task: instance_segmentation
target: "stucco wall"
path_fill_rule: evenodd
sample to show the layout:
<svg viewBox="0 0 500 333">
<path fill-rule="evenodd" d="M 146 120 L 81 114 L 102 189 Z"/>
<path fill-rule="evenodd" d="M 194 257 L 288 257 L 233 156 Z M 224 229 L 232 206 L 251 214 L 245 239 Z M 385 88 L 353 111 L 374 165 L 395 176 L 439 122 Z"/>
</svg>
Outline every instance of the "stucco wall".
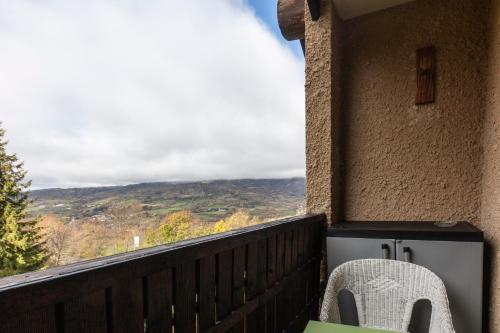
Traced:
<svg viewBox="0 0 500 333">
<path fill-rule="evenodd" d="M 324 4 L 322 20 L 315 22 L 306 19 L 306 42 L 308 49 L 306 72 L 307 180 L 309 212 L 326 212 L 333 222 L 338 219 L 357 220 L 469 220 L 484 231 L 490 247 L 491 274 L 488 280 L 490 284 L 490 332 L 500 332 L 500 30 L 500 0 L 417 0 L 417 1 L 343 22 L 339 21 L 329 1 Z M 416 89 L 415 50 L 431 43 L 437 47 L 437 100 L 433 105 L 414 106 Z"/>
<path fill-rule="evenodd" d="M 483 173 L 480 227 L 485 231 L 485 235 L 491 247 L 490 259 L 491 263 L 491 282 L 490 293 L 491 297 L 490 332 L 500 332 L 500 258 L 499 254 L 500 236 L 500 0 L 492 0 L 489 40 L 489 66 L 487 80 L 486 111 L 485 109 L 483 144 L 484 149 L 483 162 Z"/>
<path fill-rule="evenodd" d="M 339 211 L 338 206 L 341 186 L 340 161 L 339 157 L 341 148 L 339 128 L 340 114 L 340 100 L 341 43 L 340 22 L 331 1 L 322 1 L 322 16 L 316 23 L 311 20 L 308 9 L 306 12 L 306 38 L 305 42 L 307 51 L 306 64 L 306 123 L 307 207 L 308 213 L 325 213 L 330 221 L 336 221 L 339 217 Z"/>
<path fill-rule="evenodd" d="M 483 113 L 484 72 L 486 61 L 486 30 L 488 0 L 417 0 L 417 1 L 350 20 L 345 22 L 343 92 L 344 136 L 345 140 L 344 197 L 344 218 L 350 220 L 466 220 L 477 223 L 479 219 L 481 172 L 481 132 Z M 418 107 L 414 105 L 416 91 L 415 66 L 417 49 L 430 44 L 437 47 L 437 103 Z"/>
</svg>

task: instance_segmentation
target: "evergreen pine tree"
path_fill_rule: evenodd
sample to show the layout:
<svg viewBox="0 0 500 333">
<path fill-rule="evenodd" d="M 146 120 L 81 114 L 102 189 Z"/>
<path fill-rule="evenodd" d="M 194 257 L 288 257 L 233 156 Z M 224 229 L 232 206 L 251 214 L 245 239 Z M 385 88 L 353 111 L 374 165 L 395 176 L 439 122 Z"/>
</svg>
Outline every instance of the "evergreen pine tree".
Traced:
<svg viewBox="0 0 500 333">
<path fill-rule="evenodd" d="M 47 259 L 38 224 L 39 219 L 32 219 L 30 220 L 26 218 L 26 210 L 29 202 L 28 195 L 28 190 L 31 184 L 31 181 L 25 181 L 26 171 L 23 170 L 23 163 L 19 162 L 15 154 L 8 154 L 6 150 L 5 130 L 1 128 L 0 122 L 0 276 L 5 276 L 35 270 L 42 267 Z"/>
</svg>

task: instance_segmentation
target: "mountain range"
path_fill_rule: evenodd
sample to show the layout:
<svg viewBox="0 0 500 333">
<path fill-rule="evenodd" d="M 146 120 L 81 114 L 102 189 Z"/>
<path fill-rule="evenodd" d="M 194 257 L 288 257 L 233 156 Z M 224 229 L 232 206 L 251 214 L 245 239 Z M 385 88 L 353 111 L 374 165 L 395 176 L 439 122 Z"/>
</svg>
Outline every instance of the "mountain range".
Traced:
<svg viewBox="0 0 500 333">
<path fill-rule="evenodd" d="M 240 210 L 264 220 L 294 215 L 303 210 L 305 203 L 305 178 L 290 178 L 288 179 L 250 179 L 183 182 L 170 182 L 144 183 L 121 186 L 37 190 L 30 192 L 31 204 L 28 211 L 31 216 L 44 215 L 55 215 L 68 221 L 93 221 L 109 223 L 136 223 L 142 221 L 155 222 L 172 212 L 183 210 L 189 210 L 203 221 L 214 222 L 224 218 Z"/>
</svg>

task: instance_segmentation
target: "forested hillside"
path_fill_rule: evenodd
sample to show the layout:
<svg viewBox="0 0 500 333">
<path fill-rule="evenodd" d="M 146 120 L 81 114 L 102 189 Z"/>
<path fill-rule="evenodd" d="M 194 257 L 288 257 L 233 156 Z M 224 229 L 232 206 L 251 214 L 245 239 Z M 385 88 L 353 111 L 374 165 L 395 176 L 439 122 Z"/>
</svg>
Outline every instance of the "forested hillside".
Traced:
<svg viewBox="0 0 500 333">
<path fill-rule="evenodd" d="M 183 210 L 188 210 L 207 222 L 215 222 L 239 210 L 244 210 L 251 215 L 264 219 L 293 215 L 303 207 L 305 194 L 304 178 L 293 178 L 291 179 L 267 179 L 227 180 L 181 183 L 147 183 L 124 186 L 65 189 L 52 189 L 32 191 L 30 195 L 32 202 L 29 211 L 32 215 L 56 214 L 66 219 L 73 220 L 92 220 L 122 223 L 135 223 L 145 220 L 151 220 L 160 219 L 168 213 Z"/>
<path fill-rule="evenodd" d="M 303 177 L 289 179 L 261 179 L 227 180 L 177 183 L 147 183 L 122 186 L 86 188 L 37 190 L 30 192 L 31 203 L 28 212 L 31 217 L 41 216 L 41 225 L 50 256 L 49 265 L 57 265 L 131 250 L 224 231 L 294 215 L 304 212 L 305 198 L 305 183 Z"/>
</svg>

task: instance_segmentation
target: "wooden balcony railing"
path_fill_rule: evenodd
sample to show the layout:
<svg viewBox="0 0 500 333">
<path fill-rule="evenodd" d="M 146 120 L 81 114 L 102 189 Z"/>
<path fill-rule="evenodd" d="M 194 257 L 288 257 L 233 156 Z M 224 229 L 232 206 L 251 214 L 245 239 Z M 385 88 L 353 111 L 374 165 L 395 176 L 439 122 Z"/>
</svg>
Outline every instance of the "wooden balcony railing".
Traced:
<svg viewBox="0 0 500 333">
<path fill-rule="evenodd" d="M 317 318 L 320 274 L 321 246 L 323 234 L 324 215 L 295 217 L 225 233 L 74 264 L 23 275 L 0 279 L 0 332 L 16 333 L 21 332 L 91 333 L 162 332 L 189 333 L 198 332 L 301 332 L 310 318 Z"/>
</svg>

